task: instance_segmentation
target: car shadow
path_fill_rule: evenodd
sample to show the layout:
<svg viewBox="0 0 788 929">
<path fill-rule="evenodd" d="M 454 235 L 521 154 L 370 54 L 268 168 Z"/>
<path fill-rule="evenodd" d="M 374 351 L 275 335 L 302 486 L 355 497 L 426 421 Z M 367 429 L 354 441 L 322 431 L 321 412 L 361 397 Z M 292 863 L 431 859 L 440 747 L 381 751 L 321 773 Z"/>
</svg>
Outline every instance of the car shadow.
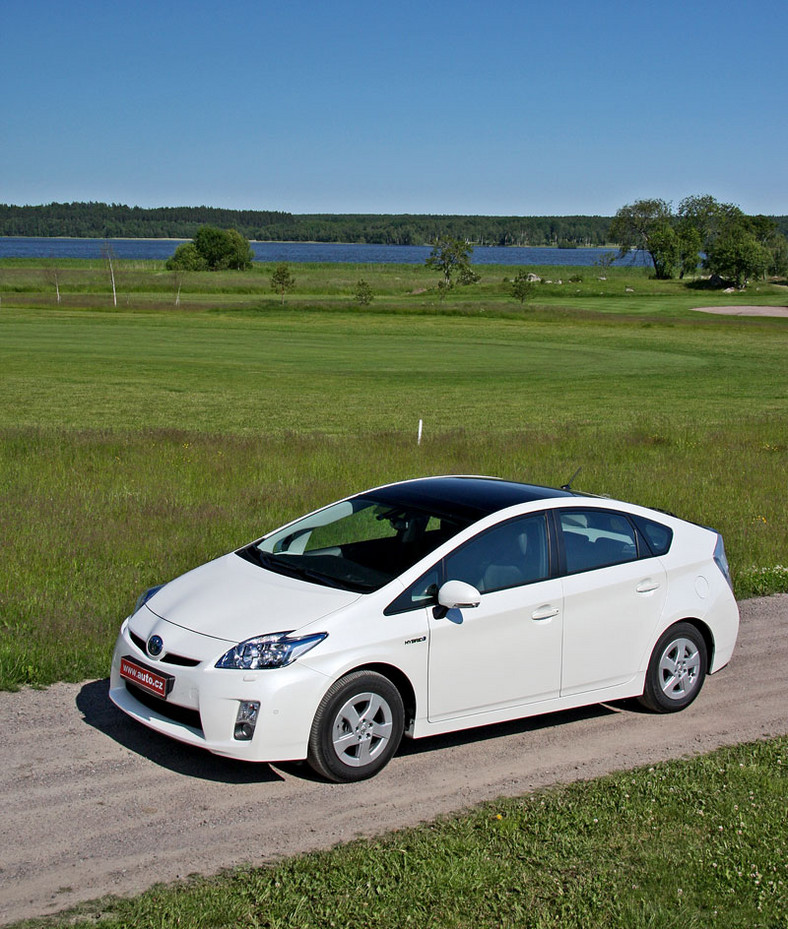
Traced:
<svg viewBox="0 0 788 929">
<path fill-rule="evenodd" d="M 76 706 L 86 724 L 96 729 L 123 747 L 173 772 L 204 780 L 233 784 L 248 784 L 280 781 L 284 779 L 267 764 L 239 761 L 214 755 L 206 750 L 178 742 L 151 730 L 127 716 L 111 702 L 108 695 L 109 678 L 84 684 L 76 698 Z"/>
<path fill-rule="evenodd" d="M 401 756 L 423 754 L 451 747 L 478 743 L 517 734 L 528 732 L 536 732 L 566 725 L 575 722 L 607 716 L 617 713 L 635 711 L 638 705 L 635 701 L 623 700 L 614 702 L 597 704 L 469 729 L 415 740 L 407 738 L 403 740 L 397 753 Z"/>
<path fill-rule="evenodd" d="M 206 750 L 178 742 L 149 729 L 127 716 L 110 701 L 108 695 L 109 679 L 86 683 L 77 695 L 76 705 L 85 722 L 125 748 L 175 773 L 210 781 L 232 784 L 268 783 L 285 780 L 285 775 L 307 781 L 326 782 L 304 762 L 295 761 L 276 763 L 282 775 L 269 764 L 244 762 L 213 755 Z M 479 743 L 512 735 L 540 731 L 623 712 L 646 712 L 635 699 L 593 705 L 419 739 L 403 739 L 396 754 L 402 757 L 425 754 L 451 747 Z"/>
<path fill-rule="evenodd" d="M 647 712 L 634 698 L 598 704 L 474 728 L 446 734 L 427 737 L 415 740 L 404 737 L 394 757 L 424 755 L 452 747 L 468 745 L 528 732 L 537 732 L 586 720 L 600 718 L 624 712 Z M 313 771 L 308 764 L 301 762 L 279 763 L 275 766 L 291 776 L 306 780 L 325 783 L 325 779 Z"/>
</svg>

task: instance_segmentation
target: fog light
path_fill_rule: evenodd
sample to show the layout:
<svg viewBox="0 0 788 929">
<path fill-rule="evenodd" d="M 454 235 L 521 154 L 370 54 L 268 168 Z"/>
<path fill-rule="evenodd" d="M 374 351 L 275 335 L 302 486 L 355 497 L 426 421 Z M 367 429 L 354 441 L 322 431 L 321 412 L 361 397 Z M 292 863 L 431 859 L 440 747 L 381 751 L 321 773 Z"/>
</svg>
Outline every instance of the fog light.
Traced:
<svg viewBox="0 0 788 929">
<path fill-rule="evenodd" d="M 234 731 L 234 737 L 236 740 L 247 741 L 251 740 L 253 736 L 257 722 L 260 705 L 260 701 L 241 701 L 239 707 L 236 719 Z"/>
</svg>

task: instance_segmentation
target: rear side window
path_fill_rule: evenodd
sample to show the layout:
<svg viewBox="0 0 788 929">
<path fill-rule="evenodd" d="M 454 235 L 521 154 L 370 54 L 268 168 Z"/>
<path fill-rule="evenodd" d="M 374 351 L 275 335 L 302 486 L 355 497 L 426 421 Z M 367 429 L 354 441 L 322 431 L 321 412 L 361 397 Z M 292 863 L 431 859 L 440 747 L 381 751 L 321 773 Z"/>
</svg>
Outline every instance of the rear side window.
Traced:
<svg viewBox="0 0 788 929">
<path fill-rule="evenodd" d="M 655 555 L 665 555 L 669 550 L 672 542 L 673 532 L 670 528 L 654 521 L 638 516 L 632 516 L 633 521 L 646 540 L 651 552 Z"/>
<path fill-rule="evenodd" d="M 557 514 L 561 529 L 568 573 L 575 573 L 627 562 L 639 558 L 635 528 L 623 514 L 608 510 L 578 509 L 574 510 L 560 510 Z"/>
</svg>

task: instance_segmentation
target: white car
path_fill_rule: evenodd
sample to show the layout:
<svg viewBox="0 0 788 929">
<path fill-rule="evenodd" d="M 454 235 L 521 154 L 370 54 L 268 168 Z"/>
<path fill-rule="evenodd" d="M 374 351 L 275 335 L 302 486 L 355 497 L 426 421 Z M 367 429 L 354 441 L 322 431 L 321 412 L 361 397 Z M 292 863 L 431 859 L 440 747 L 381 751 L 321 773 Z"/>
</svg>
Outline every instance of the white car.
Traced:
<svg viewBox="0 0 788 929">
<path fill-rule="evenodd" d="M 737 638 L 739 617 L 720 534 L 649 508 L 573 492 L 483 477 L 441 476 L 394 483 L 336 502 L 142 595 L 120 630 L 112 662 L 110 697 L 128 715 L 156 731 L 223 756 L 261 762 L 307 759 L 316 772 L 333 781 L 355 781 L 374 775 L 391 759 L 404 735 L 418 738 L 632 696 L 659 713 L 683 709 L 698 695 L 705 677 L 728 664 Z"/>
</svg>

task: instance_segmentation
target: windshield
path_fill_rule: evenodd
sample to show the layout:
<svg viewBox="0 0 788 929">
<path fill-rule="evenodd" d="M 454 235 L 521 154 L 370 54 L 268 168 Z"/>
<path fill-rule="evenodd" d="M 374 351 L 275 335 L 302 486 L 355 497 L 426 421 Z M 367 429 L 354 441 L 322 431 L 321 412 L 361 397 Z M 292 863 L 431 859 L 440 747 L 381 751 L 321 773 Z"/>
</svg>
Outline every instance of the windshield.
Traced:
<svg viewBox="0 0 788 929">
<path fill-rule="evenodd" d="M 373 495 L 340 502 L 298 521 L 239 551 L 240 556 L 267 569 L 324 585 L 361 592 L 371 592 L 383 586 L 469 524 L 468 520 L 403 504 L 378 501 Z"/>
</svg>

